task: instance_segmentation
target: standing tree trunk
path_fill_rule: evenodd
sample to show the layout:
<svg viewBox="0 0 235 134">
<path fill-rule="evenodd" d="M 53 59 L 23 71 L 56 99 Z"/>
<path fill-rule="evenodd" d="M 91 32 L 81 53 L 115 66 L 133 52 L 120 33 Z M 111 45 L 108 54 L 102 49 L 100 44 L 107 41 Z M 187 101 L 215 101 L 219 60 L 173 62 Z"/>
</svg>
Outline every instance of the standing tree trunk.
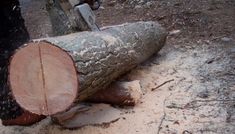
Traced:
<svg viewBox="0 0 235 134">
<path fill-rule="evenodd" d="M 18 103 L 24 108 L 29 111 L 37 114 L 50 115 L 64 111 L 72 105 L 74 101 L 80 102 L 86 99 L 92 95 L 97 91 L 105 88 L 113 81 L 147 59 L 162 48 L 165 42 L 167 32 L 159 24 L 152 22 L 137 22 L 139 23 L 127 24 L 107 28 L 100 32 L 88 32 L 76 33 L 64 36 L 43 39 L 39 41 L 32 42 L 18 51 L 13 55 L 9 68 L 9 84 Z"/>
</svg>

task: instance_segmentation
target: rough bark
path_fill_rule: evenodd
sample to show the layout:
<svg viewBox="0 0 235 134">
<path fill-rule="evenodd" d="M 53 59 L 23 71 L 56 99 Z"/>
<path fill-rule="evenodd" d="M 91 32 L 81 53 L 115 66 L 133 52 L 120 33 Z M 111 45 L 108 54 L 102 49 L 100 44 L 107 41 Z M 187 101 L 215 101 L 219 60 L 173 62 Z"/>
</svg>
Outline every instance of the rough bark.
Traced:
<svg viewBox="0 0 235 134">
<path fill-rule="evenodd" d="M 126 24 L 114 27 L 110 27 L 103 30 L 103 32 L 85 32 L 72 34 L 70 35 L 52 38 L 42 40 L 49 42 L 67 51 L 73 58 L 76 63 L 78 70 L 80 86 L 79 91 L 79 95 L 78 100 L 82 101 L 94 93 L 99 89 L 103 89 L 109 85 L 113 80 L 117 78 L 121 75 L 129 71 L 136 66 L 146 60 L 155 53 L 159 51 L 164 45 L 167 33 L 159 24 L 152 22 L 137 22 L 139 23 Z"/>
<path fill-rule="evenodd" d="M 121 26 L 109 27 L 104 29 L 100 32 L 88 32 L 76 33 L 64 36 L 49 38 L 44 39 L 36 41 L 34 44 L 41 46 L 46 43 L 48 44 L 55 45 L 68 53 L 72 57 L 77 69 L 79 81 L 79 89 L 77 90 L 79 93 L 76 100 L 78 102 L 83 101 L 92 95 L 97 91 L 106 88 L 112 82 L 120 76 L 131 70 L 139 64 L 146 60 L 155 53 L 159 51 L 164 45 L 167 33 L 158 23 L 152 22 L 138 22 L 138 23 L 119 25 Z M 49 113 L 44 111 L 36 114 L 42 114 L 46 115 L 55 113 L 49 112 Z M 25 106 L 18 102 L 22 107 L 30 111 L 32 111 Z M 16 54 L 22 51 L 28 47 L 28 45 L 18 51 Z M 59 94 L 53 94 L 58 98 L 63 96 Z M 30 98 L 24 97 L 23 99 L 28 99 L 28 102 L 30 102 Z M 10 77 L 15 75 L 13 73 L 9 73 Z M 45 99 L 51 100 L 50 95 Z M 43 106 L 42 110 L 45 109 L 46 106 Z M 17 94 L 13 94 L 15 95 L 17 101 Z M 12 89 L 13 91 L 19 89 Z M 12 66 L 10 64 L 10 69 Z M 54 83 L 55 85 L 58 83 Z"/>
</svg>

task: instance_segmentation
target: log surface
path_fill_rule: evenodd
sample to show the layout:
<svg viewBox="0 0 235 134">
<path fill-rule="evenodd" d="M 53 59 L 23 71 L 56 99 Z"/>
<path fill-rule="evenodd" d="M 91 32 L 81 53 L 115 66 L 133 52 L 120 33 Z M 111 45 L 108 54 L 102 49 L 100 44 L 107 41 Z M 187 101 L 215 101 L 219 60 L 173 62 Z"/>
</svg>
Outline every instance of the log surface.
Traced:
<svg viewBox="0 0 235 134">
<path fill-rule="evenodd" d="M 70 34 L 69 35 L 42 39 L 34 42 L 35 45 L 41 45 L 48 44 L 55 45 L 70 54 L 76 66 L 78 74 L 79 84 L 78 95 L 76 101 L 79 102 L 83 101 L 92 95 L 99 90 L 106 88 L 109 84 L 119 77 L 132 69 L 138 65 L 146 60 L 155 53 L 159 51 L 164 45 L 166 39 L 167 33 L 165 29 L 160 26 L 160 24 L 153 22 L 140 22 L 136 23 L 123 24 L 123 25 L 105 28 L 100 32 L 85 32 Z M 47 96 L 48 100 L 45 100 L 49 103 L 51 103 L 47 101 L 57 101 L 53 98 L 57 98 L 62 95 L 58 93 L 51 96 Z M 43 111 L 36 114 L 41 114 L 48 115 L 55 114 L 52 112 L 48 112 Z M 24 108 L 32 112 L 33 111 L 29 110 L 26 104 L 18 103 Z M 21 51 L 29 47 L 27 46 L 18 51 L 16 54 Z M 14 73 L 10 73 L 9 76 L 14 75 Z M 44 108 L 45 110 L 45 106 L 37 105 Z M 66 85 L 66 81 L 62 84 Z M 30 96 L 28 100 L 30 103 Z M 75 74 L 69 74 L 73 76 Z M 56 107 L 55 105 L 50 107 Z M 54 90 L 57 91 L 56 87 Z M 32 45 L 34 43 L 29 43 Z M 57 83 L 53 83 L 56 85 Z M 15 96 L 18 94 L 14 94 Z M 56 73 L 56 67 L 55 70 Z"/>
<path fill-rule="evenodd" d="M 72 56 L 77 67 L 79 76 L 80 88 L 78 100 L 82 101 L 97 91 L 97 90 L 106 88 L 112 81 L 129 71 L 139 64 L 146 60 L 155 53 L 159 51 L 164 45 L 167 34 L 166 30 L 157 23 L 153 22 L 139 22 L 137 23 L 129 23 L 117 26 L 105 28 L 100 32 L 84 32 L 71 34 L 69 35 L 52 38 L 44 39 L 43 40 L 51 43 L 67 51 Z"/>
</svg>

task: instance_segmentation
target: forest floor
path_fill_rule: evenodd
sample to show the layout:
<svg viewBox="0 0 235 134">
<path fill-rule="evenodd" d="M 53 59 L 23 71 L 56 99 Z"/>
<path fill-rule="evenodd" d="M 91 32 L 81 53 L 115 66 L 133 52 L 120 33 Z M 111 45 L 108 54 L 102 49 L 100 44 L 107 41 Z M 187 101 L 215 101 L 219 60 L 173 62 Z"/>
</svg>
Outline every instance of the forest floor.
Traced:
<svg viewBox="0 0 235 134">
<path fill-rule="evenodd" d="M 100 126 L 85 126 L 79 129 L 73 130 L 67 130 L 51 123 L 50 119 L 46 119 L 30 127 L 5 127 L 0 125 L 0 134 L 13 134 L 17 133 L 30 134 L 113 134 L 121 133 L 128 134 L 156 134 L 160 133 L 167 134 L 186 134 L 203 133 L 230 134 L 235 133 L 235 0 L 142 0 L 105 0 L 99 10 L 95 11 L 99 26 L 106 26 L 138 21 L 158 21 L 170 32 L 165 46 L 160 52 L 144 63 L 140 65 L 125 76 L 124 79 L 130 80 L 140 80 L 141 88 L 144 93 L 141 103 L 134 107 L 122 108 L 116 108 L 121 111 L 119 120 L 108 125 Z M 31 1 L 38 9 L 45 10 L 37 4 L 37 0 L 26 0 L 22 0 L 22 11 L 24 16 L 32 38 L 36 38 L 50 36 L 50 30 L 49 25 L 45 25 L 49 22 L 44 23 L 37 21 L 36 17 L 33 19 L 29 19 L 31 14 L 27 14 L 26 10 L 35 10 L 35 7 L 28 5 Z M 46 14 L 43 10 L 40 15 Z"/>
</svg>

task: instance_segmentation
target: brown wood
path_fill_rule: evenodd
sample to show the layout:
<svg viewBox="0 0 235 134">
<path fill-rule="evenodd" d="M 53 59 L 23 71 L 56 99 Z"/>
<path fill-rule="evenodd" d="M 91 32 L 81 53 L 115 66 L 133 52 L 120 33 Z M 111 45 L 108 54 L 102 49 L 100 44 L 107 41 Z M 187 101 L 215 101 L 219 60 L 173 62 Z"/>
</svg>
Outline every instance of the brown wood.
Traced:
<svg viewBox="0 0 235 134">
<path fill-rule="evenodd" d="M 121 112 L 117 109 L 114 108 L 109 105 L 101 104 L 94 104 L 90 105 L 79 104 L 72 106 L 69 110 L 52 116 L 52 121 L 57 124 L 65 128 L 73 129 L 88 125 L 101 125 L 111 123 L 119 119 L 120 117 Z M 143 93 L 142 93 L 140 85 L 139 80 L 134 80 L 136 81 L 124 82 L 114 82 L 106 89 L 101 90 L 96 93 L 86 100 L 93 103 L 106 103 L 114 105 L 123 106 L 134 106 L 139 103 Z"/>
<path fill-rule="evenodd" d="M 141 98 L 143 93 L 141 90 L 140 84 L 138 80 L 134 81 L 128 82 L 113 82 L 110 86 L 105 89 L 99 91 L 87 99 L 86 101 L 96 103 L 104 103 L 121 106 L 134 106 L 139 102 Z"/>
<path fill-rule="evenodd" d="M 32 43 L 22 49 L 16 53 L 13 57 L 11 61 L 11 65 L 9 69 L 9 80 L 11 88 L 15 98 L 20 105 L 27 110 L 34 113 L 41 115 L 48 115 L 59 112 L 65 110 L 68 106 L 72 104 L 75 99 L 77 95 L 78 89 L 78 83 L 76 70 L 72 59 L 66 52 L 59 48 L 48 43 L 42 42 L 44 43 L 36 44 Z"/>
<path fill-rule="evenodd" d="M 88 32 L 76 33 L 64 36 L 42 39 L 28 44 L 22 48 L 14 55 L 10 64 L 10 68 L 9 79 L 12 90 L 15 97 L 20 106 L 31 112 L 46 115 L 51 115 L 69 108 L 76 96 L 76 93 L 79 92 L 75 102 L 84 101 L 98 91 L 106 88 L 116 79 L 120 76 L 126 73 L 150 57 L 161 49 L 164 45 L 167 33 L 158 23 L 152 22 L 137 22 L 139 23 L 134 23 L 105 28 L 100 32 Z M 77 80 L 76 70 L 80 78 Z M 77 83 L 79 80 L 79 88 L 77 88 Z M 77 66 L 75 71 L 74 63 Z M 42 62 L 39 60 L 41 56 Z M 41 48 L 41 55 L 39 51 Z M 47 58 L 48 55 L 51 58 Z"/>
<path fill-rule="evenodd" d="M 2 120 L 2 124 L 6 126 L 18 125 L 23 126 L 27 126 L 32 125 L 46 118 L 46 116 L 34 114 L 26 111 L 24 111 L 21 116 L 18 117 L 14 119 L 6 120 Z"/>
</svg>

